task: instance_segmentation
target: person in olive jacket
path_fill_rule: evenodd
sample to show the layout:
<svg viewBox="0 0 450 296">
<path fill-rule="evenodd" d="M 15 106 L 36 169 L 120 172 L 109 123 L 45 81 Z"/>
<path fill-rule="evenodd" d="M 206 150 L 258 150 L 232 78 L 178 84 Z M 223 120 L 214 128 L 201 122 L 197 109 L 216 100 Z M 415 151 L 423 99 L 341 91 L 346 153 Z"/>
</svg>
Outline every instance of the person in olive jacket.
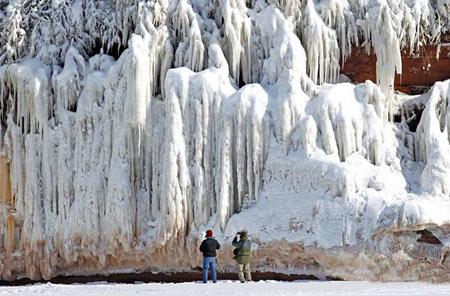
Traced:
<svg viewBox="0 0 450 296">
<path fill-rule="evenodd" d="M 247 230 L 243 230 L 238 232 L 234 238 L 232 242 L 232 246 L 236 248 L 233 250 L 234 256 L 235 254 L 234 258 L 237 262 L 237 268 L 239 279 L 243 284 L 246 281 L 251 281 L 250 260 L 251 262 L 251 242 L 248 238 Z M 238 242 L 237 235 L 241 236 Z"/>
<path fill-rule="evenodd" d="M 203 262 L 203 283 L 207 283 L 208 279 L 208 271 L 211 267 L 211 275 L 213 283 L 217 283 L 216 262 L 216 250 L 220 249 L 220 245 L 217 240 L 213 236 L 212 230 L 207 230 L 206 235 L 206 239 L 202 242 L 200 246 L 200 250 L 203 254 L 204 257 Z"/>
</svg>

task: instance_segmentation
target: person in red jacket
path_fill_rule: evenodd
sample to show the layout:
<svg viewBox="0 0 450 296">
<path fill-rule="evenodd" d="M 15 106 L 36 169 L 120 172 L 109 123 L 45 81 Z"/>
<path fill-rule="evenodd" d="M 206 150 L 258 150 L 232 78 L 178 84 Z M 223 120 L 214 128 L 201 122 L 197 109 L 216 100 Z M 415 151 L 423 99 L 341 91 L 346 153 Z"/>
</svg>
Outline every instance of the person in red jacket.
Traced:
<svg viewBox="0 0 450 296">
<path fill-rule="evenodd" d="M 202 252 L 204 257 L 203 262 L 203 283 L 207 283 L 208 279 L 208 271 L 211 267 L 211 275 L 213 283 L 217 283 L 216 262 L 216 250 L 220 249 L 220 245 L 217 240 L 213 236 L 212 230 L 207 230 L 206 235 L 206 239 L 202 243 L 200 247 L 200 251 Z"/>
</svg>

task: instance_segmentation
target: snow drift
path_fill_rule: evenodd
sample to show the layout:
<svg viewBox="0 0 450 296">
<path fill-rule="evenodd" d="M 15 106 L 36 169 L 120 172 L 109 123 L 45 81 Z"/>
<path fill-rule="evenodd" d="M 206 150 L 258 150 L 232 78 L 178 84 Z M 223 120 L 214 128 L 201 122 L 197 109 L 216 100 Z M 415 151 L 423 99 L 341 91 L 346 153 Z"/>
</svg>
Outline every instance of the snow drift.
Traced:
<svg viewBox="0 0 450 296">
<path fill-rule="evenodd" d="M 424 44 L 440 44 L 440 35 L 450 30 L 450 8 L 447 1 L 362 0 L 320 1 L 253 1 L 221 0 L 95 1 L 0 1 L 0 275 L 4 280 L 24 276 L 47 279 L 60 274 L 111 272 L 118 270 L 189 270 L 199 264 L 198 244 L 206 228 L 213 228 L 225 246 L 237 230 L 247 227 L 255 244 L 254 269 L 315 274 L 353 279 L 404 279 L 449 280 L 450 214 L 450 112 L 447 108 L 450 97 L 450 81 L 439 82 L 426 94 L 414 98 L 393 93 L 394 74 L 401 73 L 401 49 L 414 54 Z M 338 83 L 340 65 L 350 54 L 353 46 L 364 46 L 368 52 L 373 49 L 377 57 L 377 81 L 362 84 Z M 219 260 L 223 269 L 232 269 L 231 251 L 225 248 Z M 402 122 L 393 124 L 392 115 L 401 114 Z M 417 120 L 417 130 L 412 130 L 408 124 Z"/>
</svg>

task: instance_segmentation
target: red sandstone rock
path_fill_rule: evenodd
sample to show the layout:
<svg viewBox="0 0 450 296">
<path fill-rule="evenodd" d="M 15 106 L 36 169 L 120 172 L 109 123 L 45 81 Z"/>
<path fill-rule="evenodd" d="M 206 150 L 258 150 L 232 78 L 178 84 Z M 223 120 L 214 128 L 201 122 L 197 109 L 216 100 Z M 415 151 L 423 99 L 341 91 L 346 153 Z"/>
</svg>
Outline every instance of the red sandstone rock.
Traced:
<svg viewBox="0 0 450 296">
<path fill-rule="evenodd" d="M 409 56 L 409 50 L 403 50 L 402 55 L 402 60 L 403 72 L 401 76 L 397 75 L 395 82 L 395 89 L 409 94 L 421 93 L 425 89 L 431 86 L 437 81 L 442 81 L 450 78 L 450 43 L 442 43 L 440 49 L 439 59 L 437 59 L 437 53 L 438 47 L 430 45 L 425 46 L 420 49 L 420 53 L 414 56 Z M 376 57 L 374 53 L 368 55 L 363 47 L 356 47 L 352 49 L 352 54 L 345 62 L 340 72 L 346 75 L 353 81 L 360 83 L 369 80 L 376 81 Z"/>
</svg>

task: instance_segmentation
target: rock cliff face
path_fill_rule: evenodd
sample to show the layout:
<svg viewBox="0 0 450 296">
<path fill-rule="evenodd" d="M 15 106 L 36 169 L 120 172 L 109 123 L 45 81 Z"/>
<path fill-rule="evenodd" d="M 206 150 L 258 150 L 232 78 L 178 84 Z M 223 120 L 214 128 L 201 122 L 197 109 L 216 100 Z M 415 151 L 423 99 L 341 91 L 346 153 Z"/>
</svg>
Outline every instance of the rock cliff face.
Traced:
<svg viewBox="0 0 450 296">
<path fill-rule="evenodd" d="M 238 229 L 247 228 L 254 243 L 254 269 L 341 277 L 345 279 L 395 280 L 400 279 L 449 280 L 450 202 L 450 80 L 438 82 L 426 93 L 415 97 L 393 93 L 395 74 L 402 74 L 402 50 L 414 56 L 427 44 L 442 49 L 441 36 L 450 30 L 450 8 L 446 0 L 396 1 L 373 0 L 293 1 L 184 0 L 126 1 L 18 1 L 0 1 L 0 277 L 7 280 L 24 276 L 47 279 L 57 275 L 150 270 L 189 270 L 199 265 L 201 257 L 197 249 L 206 228 L 212 228 L 225 247 L 218 260 L 222 269 L 233 269 L 229 243 Z M 338 73 L 354 47 L 376 52 L 375 80 L 353 85 Z"/>
<path fill-rule="evenodd" d="M 417 54 L 410 55 L 408 50 L 402 50 L 402 66 L 403 70 L 401 75 L 397 74 L 395 78 L 394 86 L 395 90 L 412 95 L 422 93 L 428 91 L 435 82 L 448 79 L 450 75 L 450 35 L 443 36 L 442 43 L 437 45 L 423 45 Z M 346 59 L 344 64 L 341 69 L 341 73 L 346 75 L 355 83 L 361 83 L 367 80 L 376 81 L 376 55 L 370 54 L 358 47 L 352 49 L 352 54 Z"/>
</svg>

